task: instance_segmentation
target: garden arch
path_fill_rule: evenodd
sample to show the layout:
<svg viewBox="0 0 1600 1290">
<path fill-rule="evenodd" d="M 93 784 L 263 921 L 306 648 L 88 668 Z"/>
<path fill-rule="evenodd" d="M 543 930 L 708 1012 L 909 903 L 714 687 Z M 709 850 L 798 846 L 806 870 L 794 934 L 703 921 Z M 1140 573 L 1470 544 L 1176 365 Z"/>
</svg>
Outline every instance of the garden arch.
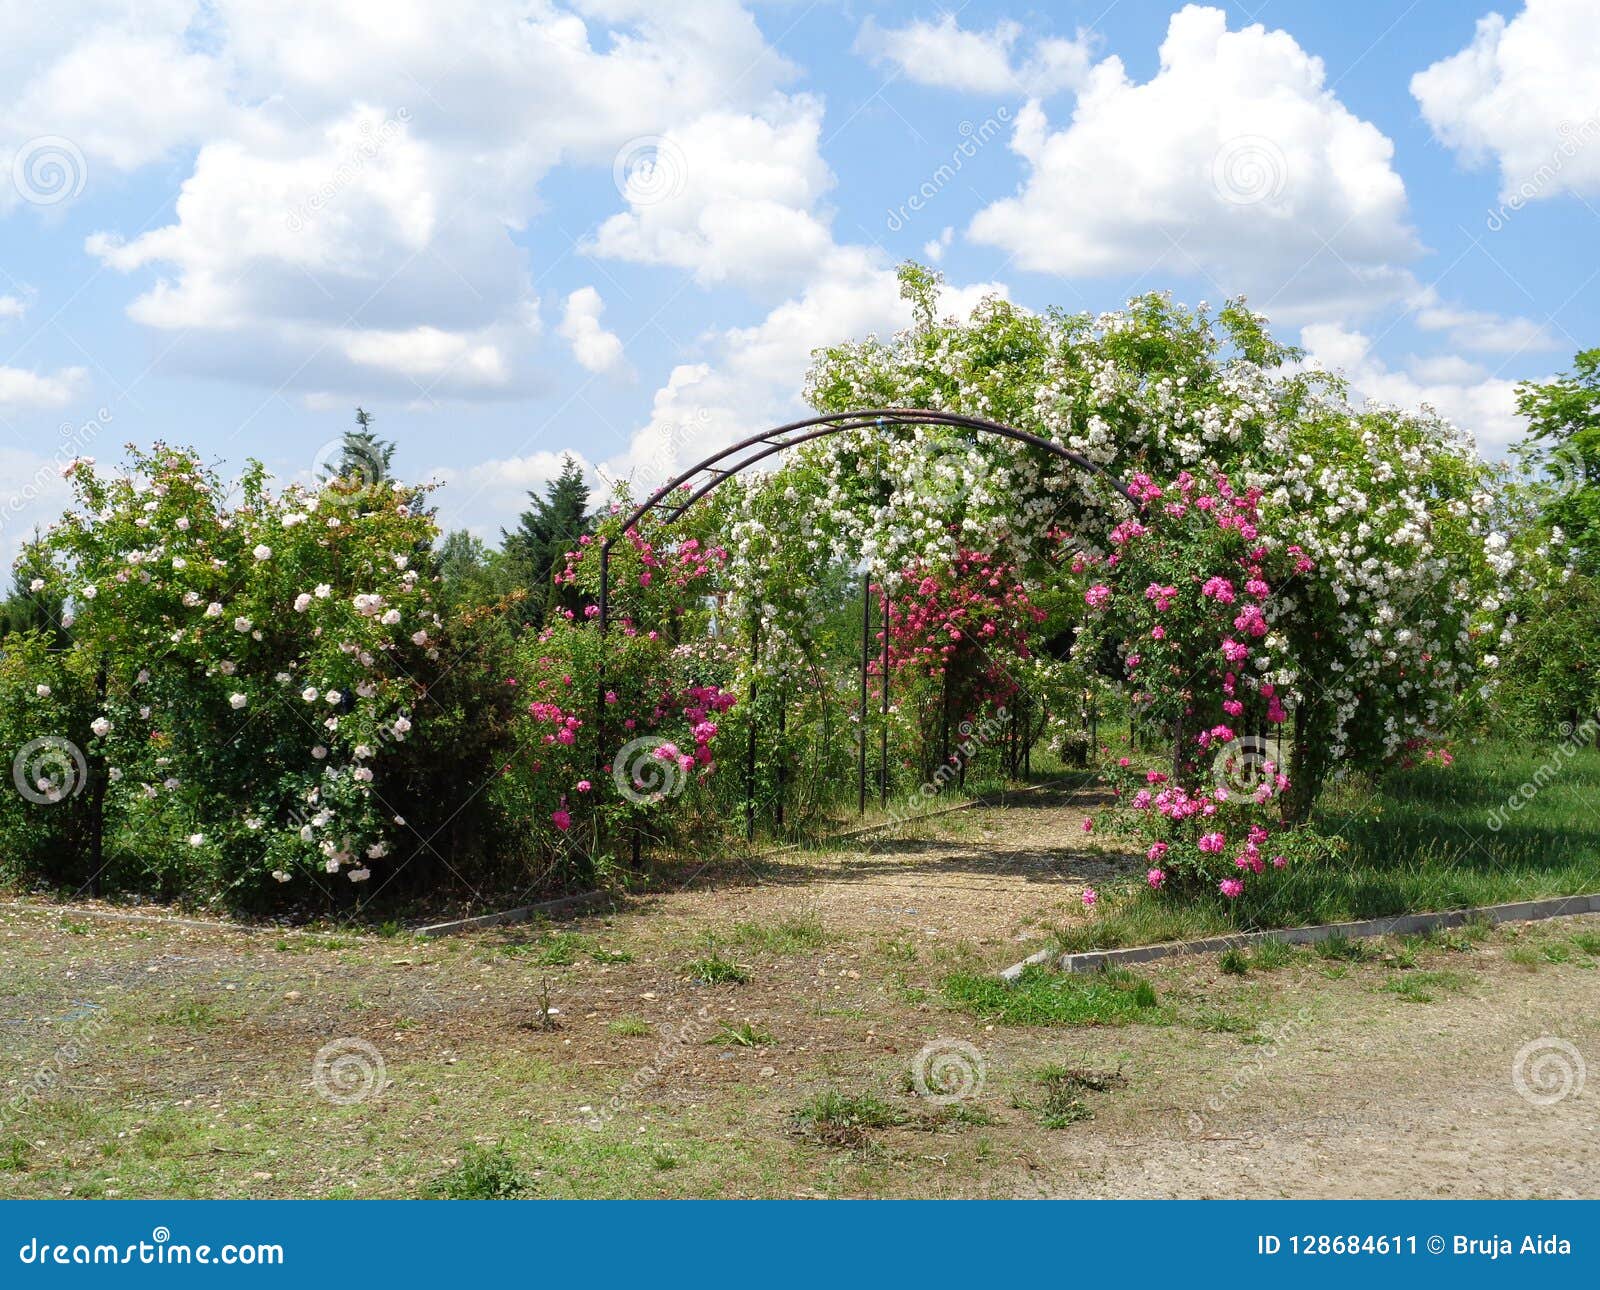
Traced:
<svg viewBox="0 0 1600 1290">
<path fill-rule="evenodd" d="M 745 438 L 700 461 L 662 485 L 628 514 L 619 529 L 600 541 L 599 629 L 601 641 L 597 688 L 597 744 L 604 759 L 607 744 L 604 726 L 607 684 L 605 642 L 609 624 L 609 565 L 612 545 L 653 511 L 664 511 L 664 522 L 670 523 L 726 481 L 765 460 L 803 443 L 852 430 L 871 429 L 887 434 L 893 427 L 942 426 L 998 435 L 1042 450 L 1078 469 L 1102 479 L 1133 506 L 1138 504 L 1128 487 L 1095 462 L 1055 441 L 1011 425 L 961 414 L 914 408 L 878 408 L 819 415 L 789 423 Z M 862 707 L 865 712 L 867 696 L 866 661 L 870 639 L 870 612 L 863 620 Z M 883 713 L 887 717 L 889 698 L 888 655 L 890 634 L 884 626 L 884 665 L 881 688 Z M 864 810 L 866 777 L 865 726 L 860 744 L 859 797 Z M 880 793 L 887 794 L 887 724 L 881 728 L 883 769 L 880 776 Z M 756 732 L 752 724 L 746 767 L 754 767 Z M 747 830 L 753 829 L 753 799 L 746 797 Z M 674 503 L 672 499 L 687 485 L 690 495 Z"/>
</svg>

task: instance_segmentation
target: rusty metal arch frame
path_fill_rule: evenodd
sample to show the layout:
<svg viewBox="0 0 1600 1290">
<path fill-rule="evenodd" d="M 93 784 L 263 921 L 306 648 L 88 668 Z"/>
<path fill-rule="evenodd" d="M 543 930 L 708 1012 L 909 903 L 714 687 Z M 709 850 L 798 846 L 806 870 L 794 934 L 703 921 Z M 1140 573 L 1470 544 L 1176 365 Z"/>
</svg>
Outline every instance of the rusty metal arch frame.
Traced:
<svg viewBox="0 0 1600 1290">
<path fill-rule="evenodd" d="M 601 540 L 598 626 L 600 637 L 596 716 L 596 737 L 600 770 L 604 770 L 606 746 L 604 724 L 607 673 L 605 644 L 610 622 L 610 554 L 613 544 L 653 511 L 665 510 L 664 522 L 670 524 L 723 483 L 760 462 L 805 443 L 851 430 L 905 428 L 937 426 L 997 435 L 1042 450 L 1103 481 L 1137 509 L 1138 502 L 1126 485 L 1097 463 L 1050 439 L 1006 424 L 960 414 L 913 408 L 878 408 L 819 415 L 782 425 L 737 441 L 667 481 L 629 513 L 618 530 Z M 672 502 L 676 493 L 704 477 L 682 501 Z M 887 676 L 883 701 L 887 704 Z"/>
</svg>

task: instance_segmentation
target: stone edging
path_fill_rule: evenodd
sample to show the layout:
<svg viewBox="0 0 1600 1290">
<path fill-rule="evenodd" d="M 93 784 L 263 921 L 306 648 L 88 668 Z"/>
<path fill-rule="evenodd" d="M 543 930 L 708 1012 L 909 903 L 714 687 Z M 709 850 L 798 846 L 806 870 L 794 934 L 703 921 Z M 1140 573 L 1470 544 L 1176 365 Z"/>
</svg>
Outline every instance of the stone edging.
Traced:
<svg viewBox="0 0 1600 1290">
<path fill-rule="evenodd" d="M 1450 928 L 1481 919 L 1494 924 L 1516 921 L 1530 921 L 1600 911 L 1600 893 L 1595 893 L 1432 913 L 1409 914 L 1361 921 L 1263 931 L 1110 950 L 1062 954 L 1052 949 L 1042 950 L 1003 970 L 999 977 L 1008 984 L 1014 984 L 1027 967 L 1053 962 L 1059 972 L 1078 973 L 1109 967 L 1148 962 L 1174 955 L 1212 953 L 1251 946 L 1272 938 L 1292 944 L 1313 944 L 1336 937 L 1351 939 Z"/>
</svg>

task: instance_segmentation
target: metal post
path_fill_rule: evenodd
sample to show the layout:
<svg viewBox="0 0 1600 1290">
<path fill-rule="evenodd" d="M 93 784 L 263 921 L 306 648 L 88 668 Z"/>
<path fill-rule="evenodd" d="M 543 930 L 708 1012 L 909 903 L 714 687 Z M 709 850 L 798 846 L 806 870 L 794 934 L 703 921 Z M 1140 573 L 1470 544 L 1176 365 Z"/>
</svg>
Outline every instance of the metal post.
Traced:
<svg viewBox="0 0 1600 1290">
<path fill-rule="evenodd" d="M 787 752 L 785 743 L 787 696 L 786 691 L 780 687 L 778 697 L 779 701 L 777 721 L 778 747 L 778 758 L 776 768 L 776 785 L 777 789 L 775 815 L 776 828 L 781 836 L 784 822 L 784 794 L 786 783 L 786 768 Z"/>
<path fill-rule="evenodd" d="M 604 539 L 600 548 L 600 583 L 598 601 L 598 654 L 595 727 L 597 783 L 604 783 L 608 769 L 606 765 L 606 736 L 605 731 L 607 675 L 606 662 L 606 648 L 609 620 L 609 562 L 610 540 Z M 593 796 L 592 823 L 593 850 L 597 855 L 602 846 L 602 829 L 599 803 L 601 794 L 597 791 Z M 634 869 L 638 868 L 637 847 L 634 853 Z"/>
<path fill-rule="evenodd" d="M 756 702 L 758 693 L 757 670 L 759 659 L 759 618 L 752 621 L 752 645 L 751 664 L 752 672 L 749 693 L 749 718 L 746 775 L 746 799 L 745 808 L 747 841 L 754 841 L 755 785 L 757 746 Z"/>
<path fill-rule="evenodd" d="M 884 586 L 882 604 L 882 626 L 883 642 L 881 672 L 880 784 L 880 806 L 886 809 L 887 805 L 889 775 L 888 766 L 889 709 L 890 693 L 890 603 L 887 585 Z"/>
<path fill-rule="evenodd" d="M 863 615 L 858 742 L 858 811 L 864 816 L 866 796 L 869 681 L 868 677 L 871 654 L 870 638 L 872 606 L 870 572 L 863 574 L 863 590 L 862 609 Z"/>
</svg>

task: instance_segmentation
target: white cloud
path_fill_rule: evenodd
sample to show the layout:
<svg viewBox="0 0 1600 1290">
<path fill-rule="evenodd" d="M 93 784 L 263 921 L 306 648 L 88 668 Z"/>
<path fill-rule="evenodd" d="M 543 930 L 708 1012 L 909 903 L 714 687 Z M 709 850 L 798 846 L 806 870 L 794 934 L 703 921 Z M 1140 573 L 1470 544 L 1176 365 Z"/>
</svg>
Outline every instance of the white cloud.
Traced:
<svg viewBox="0 0 1600 1290">
<path fill-rule="evenodd" d="M 559 333 L 570 343 L 575 359 L 588 371 L 597 373 L 606 372 L 618 366 L 623 358 L 623 346 L 620 338 L 602 326 L 599 320 L 605 305 L 598 291 L 593 286 L 586 286 L 572 292 L 567 298 Z"/>
<path fill-rule="evenodd" d="M 1600 194 L 1600 87 L 1595 74 L 1600 65 L 1600 26 L 1592 0 L 1529 0 L 1523 12 L 1509 22 L 1496 12 L 1479 19 L 1472 44 L 1412 77 L 1410 88 L 1436 138 L 1474 165 L 1492 158 L 1499 166 L 1502 200 L 1533 200 L 1562 193 Z"/>
<path fill-rule="evenodd" d="M 1410 360 L 1405 370 L 1395 370 L 1373 353 L 1368 336 L 1335 324 L 1312 324 L 1301 330 L 1301 344 L 1308 352 L 1308 365 L 1344 375 L 1356 396 L 1409 410 L 1425 404 L 1473 436 L 1487 455 L 1499 455 L 1526 433 L 1526 422 L 1515 412 L 1515 382 L 1495 376 L 1483 368 L 1456 357 Z"/>
<path fill-rule="evenodd" d="M 1350 113 L 1327 86 L 1324 65 L 1286 33 L 1255 25 L 1230 33 L 1222 10 L 1189 6 L 1173 16 L 1160 50 L 1160 69 L 1149 82 L 1133 82 L 1115 55 L 1095 65 L 1081 91 L 1070 124 L 1052 133 L 1041 105 L 1029 102 L 1018 115 L 1011 148 L 1027 163 L 1027 178 L 1017 195 L 985 207 L 970 224 L 971 237 L 1013 253 L 1022 268 L 1078 276 L 1121 274 L 1198 275 L 1222 294 L 1249 293 L 1256 306 L 1286 317 L 1367 308 L 1410 294 L 1416 281 L 1401 265 L 1421 249 L 1407 221 L 1406 189 L 1392 165 L 1393 144 L 1378 128 Z"/>
<path fill-rule="evenodd" d="M 1018 60 L 1017 47 L 1024 28 L 1018 23 L 1004 20 L 987 32 L 960 28 L 954 15 L 946 14 L 936 23 L 918 19 L 900 28 L 884 29 L 869 17 L 858 34 L 854 49 L 877 65 L 889 64 L 900 75 L 916 83 L 963 92 L 1044 97 L 1062 90 L 1078 88 L 1087 75 L 1091 60 L 1091 41 L 1083 32 L 1076 39 L 1046 38 L 1035 42 L 1030 54 Z"/>
<path fill-rule="evenodd" d="M 407 384 L 463 398 L 527 390 L 536 350 L 534 276 L 542 252 L 513 240 L 539 208 L 539 184 L 554 166 L 574 164 L 606 170 L 628 142 L 683 122 L 734 120 L 783 100 L 776 90 L 795 70 L 768 46 L 750 14 L 734 0 L 665 7 L 646 0 L 578 0 L 566 10 L 541 2 L 513 12 L 500 0 L 356 0 L 335 6 L 252 0 L 153 0 L 129 18 L 110 5 L 79 22 L 8 20 L 8 50 L 0 55 L 16 107 L 0 110 L 0 157 L 40 133 L 65 136 L 83 153 L 91 183 L 102 164 L 129 170 L 189 145 L 197 150 L 170 223 L 132 236 L 111 228 L 88 239 L 87 249 L 111 268 L 144 278 L 129 313 L 145 326 L 186 335 L 170 359 L 204 371 L 306 390 L 371 389 L 373 371 L 388 378 L 375 392 L 407 393 Z M 670 264 L 698 257 L 701 274 L 714 278 L 713 255 L 756 267 L 773 246 L 759 227 L 741 250 L 741 213 L 710 201 L 686 229 L 639 230 L 637 253 Z M 724 163 L 711 158 L 712 198 L 743 197 Z M 800 219 L 784 235 L 806 232 Z"/>
<path fill-rule="evenodd" d="M 943 229 L 938 237 L 925 243 L 923 247 L 923 255 L 931 263 L 937 263 L 941 261 L 945 252 L 953 242 L 954 234 L 954 228 L 948 226 Z"/>
<path fill-rule="evenodd" d="M 487 542 L 498 543 L 501 528 L 513 528 L 519 516 L 529 505 L 528 493 L 542 493 L 547 485 L 561 474 L 566 456 L 574 457 L 593 489 L 602 483 L 599 475 L 580 453 L 541 451 L 522 456 L 485 461 L 465 469 L 438 466 L 427 475 L 445 486 L 431 496 L 439 508 L 438 522 L 442 530 L 464 529 Z"/>
<path fill-rule="evenodd" d="M 0 364 L 0 411 L 8 412 L 26 408 L 55 408 L 63 406 L 80 394 L 86 385 L 87 371 L 84 367 L 67 367 L 48 375 Z"/>
<path fill-rule="evenodd" d="M 1412 302 L 1417 326 L 1426 331 L 1441 331 L 1447 333 L 1451 344 L 1463 349 L 1514 354 L 1527 350 L 1541 350 L 1557 347 L 1557 342 L 1546 327 L 1524 317 L 1505 317 L 1491 312 L 1470 310 L 1442 302 L 1433 288 L 1424 288 Z"/>
<path fill-rule="evenodd" d="M 664 264 L 690 270 L 700 285 L 727 283 L 785 291 L 799 284 L 831 246 L 831 233 L 813 208 L 834 181 L 819 153 L 822 102 L 809 96 L 777 96 L 764 106 L 764 115 L 717 113 L 704 115 L 647 142 L 626 162 L 632 167 L 625 189 L 630 209 L 607 218 L 585 250 L 603 256 L 648 264 Z"/>
<path fill-rule="evenodd" d="M 15 318 L 21 318 L 26 312 L 28 305 L 26 301 L 19 297 L 11 295 L 0 295 L 0 320 Z"/>
</svg>

